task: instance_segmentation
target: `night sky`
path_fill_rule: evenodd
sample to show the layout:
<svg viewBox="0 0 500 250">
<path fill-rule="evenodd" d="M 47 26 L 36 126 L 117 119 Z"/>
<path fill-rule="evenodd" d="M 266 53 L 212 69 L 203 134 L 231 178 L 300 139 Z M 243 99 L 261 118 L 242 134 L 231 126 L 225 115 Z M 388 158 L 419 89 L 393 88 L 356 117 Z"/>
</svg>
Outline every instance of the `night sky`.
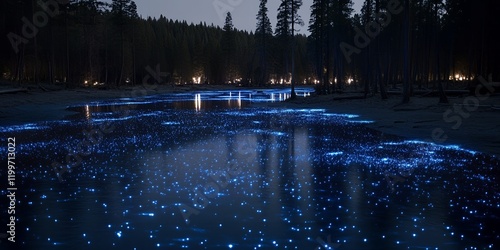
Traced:
<svg viewBox="0 0 500 250">
<path fill-rule="evenodd" d="M 227 6 L 233 16 L 233 23 L 237 29 L 243 30 L 254 31 L 256 24 L 256 15 L 258 11 L 259 0 L 167 0 L 135 0 L 138 7 L 138 14 L 145 18 L 149 16 L 157 17 L 163 15 L 170 19 L 179 20 L 185 20 L 189 23 L 194 22 L 194 23 L 205 22 L 209 25 L 212 23 L 217 26 L 223 26 L 224 22 L 224 10 L 219 11 L 214 7 L 217 3 L 221 6 Z M 303 5 L 299 12 L 306 25 L 300 29 L 299 33 L 303 33 L 308 34 L 307 27 L 309 22 L 310 12 L 310 7 L 313 0 L 303 0 Z M 277 9 L 281 1 L 279 0 L 268 0 L 269 16 L 274 29 L 276 22 Z M 364 0 L 354 0 L 354 9 L 357 13 L 361 7 Z"/>
</svg>

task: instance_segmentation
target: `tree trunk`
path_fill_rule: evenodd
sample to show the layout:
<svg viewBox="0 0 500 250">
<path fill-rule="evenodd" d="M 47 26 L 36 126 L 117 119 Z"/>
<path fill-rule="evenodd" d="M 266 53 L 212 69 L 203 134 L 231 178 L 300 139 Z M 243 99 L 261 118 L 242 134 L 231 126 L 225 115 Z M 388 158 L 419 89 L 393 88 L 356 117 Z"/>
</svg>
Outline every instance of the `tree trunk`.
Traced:
<svg viewBox="0 0 500 250">
<path fill-rule="evenodd" d="M 330 28 L 328 26 L 327 29 L 326 34 L 327 32 L 326 39 L 326 52 L 324 56 L 326 61 L 325 64 L 326 71 L 324 73 L 324 86 L 326 94 L 329 94 L 330 92 L 330 80 L 331 60 L 330 54 L 331 54 L 330 32 Z"/>
<path fill-rule="evenodd" d="M 70 79 L 70 63 L 69 46 L 68 27 L 68 11 L 66 8 L 65 19 L 65 29 L 66 47 L 66 81 L 65 79 L 66 87 L 70 86 L 69 85 Z"/>
<path fill-rule="evenodd" d="M 410 58 L 409 53 L 410 43 L 409 39 L 410 33 L 410 19 L 409 14 L 410 16 L 409 5 L 409 0 L 405 0 L 405 7 L 404 11 L 405 13 L 403 37 L 404 45 L 404 51 L 403 62 L 404 66 L 403 73 L 403 96 L 402 103 L 405 104 L 410 102 Z"/>
<path fill-rule="evenodd" d="M 439 89 L 439 97 L 440 95 L 439 103 L 448 103 L 448 99 L 444 90 L 443 83 L 440 76 L 441 76 L 440 69 L 440 51 L 439 46 L 440 48 L 439 30 L 438 7 L 436 3 L 435 9 L 436 7 L 435 14 L 435 19 L 437 23 L 435 26 L 436 30 L 435 32 L 436 36 L 436 40 L 435 44 L 436 48 L 435 52 L 436 54 L 436 78 Z"/>
<path fill-rule="evenodd" d="M 24 71 L 25 65 L 24 65 L 25 47 L 25 43 L 24 45 L 23 43 L 21 52 L 18 57 L 17 73 L 17 77 L 18 85 L 20 85 L 23 83 Z"/>
<path fill-rule="evenodd" d="M 105 23 L 104 41 L 105 51 L 105 71 L 105 77 L 104 81 L 107 86 L 108 83 L 108 73 L 109 69 L 108 60 L 108 33 L 106 21 Z"/>
<path fill-rule="evenodd" d="M 120 71 L 117 83 L 116 84 L 117 87 L 120 87 L 121 81 L 122 83 L 124 67 L 125 62 L 124 43 L 123 36 L 124 38 L 123 31 L 123 25 L 121 28 L 121 36 L 120 34 L 121 40 L 121 64 Z"/>
<path fill-rule="evenodd" d="M 296 98 L 295 85 L 295 43 L 295 37 L 294 33 L 295 33 L 294 27 L 295 23 L 295 8 L 293 0 L 292 2 L 292 6 L 291 10 L 292 16 L 292 21 L 291 25 L 292 29 L 292 38 L 291 36 L 292 41 L 291 56 L 292 56 L 291 61 L 292 59 L 292 68 L 291 91 L 291 99 L 295 99 Z"/>
<path fill-rule="evenodd" d="M 50 51 L 48 56 L 49 72 L 49 76 L 50 84 L 54 84 L 55 83 L 54 74 L 55 61 L 54 54 L 54 47 L 53 30 L 52 25 L 49 25 L 50 41 Z"/>
</svg>

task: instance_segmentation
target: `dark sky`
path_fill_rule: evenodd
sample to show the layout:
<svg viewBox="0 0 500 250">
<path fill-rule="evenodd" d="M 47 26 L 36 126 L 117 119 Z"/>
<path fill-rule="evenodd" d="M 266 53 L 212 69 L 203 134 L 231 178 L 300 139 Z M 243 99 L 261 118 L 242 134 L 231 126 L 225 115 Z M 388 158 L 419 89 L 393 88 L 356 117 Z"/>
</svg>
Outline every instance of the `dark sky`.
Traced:
<svg viewBox="0 0 500 250">
<path fill-rule="evenodd" d="M 258 11 L 258 6 L 260 1 L 256 0 L 135 0 L 138 7 L 138 13 L 144 17 L 150 16 L 159 17 L 161 13 L 169 19 L 180 20 L 186 20 L 188 23 L 195 22 L 193 23 L 206 22 L 208 25 L 212 23 L 217 26 L 223 27 L 226 9 L 232 13 L 234 26 L 238 29 L 242 29 L 251 31 L 255 31 L 256 21 L 256 15 Z M 306 25 L 300 28 L 300 33 L 307 33 L 307 27 L 309 22 L 310 12 L 310 7 L 313 0 L 303 0 L 303 6 L 299 12 Z M 274 29 L 276 22 L 276 17 L 277 9 L 281 1 L 279 0 L 268 0 L 269 16 Z M 364 0 L 354 0 L 354 10 L 358 13 Z M 216 5 L 221 6 L 220 8 L 215 8 Z"/>
</svg>

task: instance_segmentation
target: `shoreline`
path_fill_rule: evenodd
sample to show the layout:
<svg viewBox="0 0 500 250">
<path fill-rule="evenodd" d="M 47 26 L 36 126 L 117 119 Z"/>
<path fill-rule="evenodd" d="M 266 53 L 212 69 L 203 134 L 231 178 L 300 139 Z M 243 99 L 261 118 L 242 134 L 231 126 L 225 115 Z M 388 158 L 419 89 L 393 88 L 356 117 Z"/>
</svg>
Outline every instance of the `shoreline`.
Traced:
<svg viewBox="0 0 500 250">
<path fill-rule="evenodd" d="M 427 142 L 449 146 L 454 145 L 468 150 L 477 151 L 496 157 L 500 157 L 500 96 L 491 96 L 485 100 L 481 100 L 476 110 L 467 102 L 466 97 L 449 97 L 449 104 L 438 104 L 438 97 L 412 97 L 409 104 L 401 104 L 400 96 L 392 96 L 387 100 L 382 100 L 379 96 L 369 97 L 365 99 L 333 100 L 340 95 L 325 95 L 327 96 L 301 97 L 294 100 L 279 103 L 262 104 L 269 107 L 305 109 L 323 109 L 327 112 L 360 115 L 355 120 L 373 121 L 364 125 L 380 132 L 399 136 L 412 140 Z"/>
<path fill-rule="evenodd" d="M 21 92 L 2 94 L 0 96 L 0 126 L 7 126 L 42 121 L 48 121 L 62 119 L 69 115 L 78 113 L 67 110 L 68 106 L 78 105 L 92 102 L 112 100 L 122 98 L 142 97 L 173 93 L 181 93 L 193 91 L 206 91 L 229 90 L 240 88 L 235 86 L 227 85 L 184 85 L 180 86 L 164 85 L 155 85 L 153 89 L 147 89 L 142 85 L 134 87 L 126 86 L 119 89 L 108 89 L 104 90 L 91 88 L 81 88 L 44 91 L 37 89 L 33 89 Z M 31 86 L 31 88 L 36 88 L 36 86 Z"/>
<path fill-rule="evenodd" d="M 500 96 L 494 95 L 478 102 L 479 106 L 475 109 L 466 103 L 466 97 L 449 97 L 450 104 L 438 104 L 438 97 L 412 97 L 409 104 L 401 105 L 399 96 L 392 96 L 387 100 L 383 100 L 378 96 L 369 97 L 365 99 L 351 99 L 333 100 L 338 97 L 349 97 L 348 93 L 322 96 L 300 97 L 296 99 L 283 102 L 265 103 L 250 103 L 254 107 L 286 108 L 305 109 L 323 109 L 327 112 L 360 115 L 356 120 L 368 120 L 374 122 L 365 124 L 365 126 L 385 133 L 404 137 L 408 139 L 435 143 L 445 145 L 456 145 L 462 148 L 477 151 L 499 157 L 500 153 Z M 111 90 L 85 89 L 58 90 L 45 92 L 37 90 L 0 95 L 0 126 L 8 126 L 41 121 L 57 120 L 76 113 L 67 109 L 68 106 L 127 97 L 142 96 L 147 96 L 195 91 L 235 90 L 242 87 L 219 85 L 194 85 L 172 86 L 158 85 L 155 89 L 146 91 L 144 87 L 135 88 L 131 87 Z M 441 129 L 442 133 L 436 142 L 433 132 L 437 129 Z M 135 96 L 133 90 L 138 91 Z"/>
</svg>

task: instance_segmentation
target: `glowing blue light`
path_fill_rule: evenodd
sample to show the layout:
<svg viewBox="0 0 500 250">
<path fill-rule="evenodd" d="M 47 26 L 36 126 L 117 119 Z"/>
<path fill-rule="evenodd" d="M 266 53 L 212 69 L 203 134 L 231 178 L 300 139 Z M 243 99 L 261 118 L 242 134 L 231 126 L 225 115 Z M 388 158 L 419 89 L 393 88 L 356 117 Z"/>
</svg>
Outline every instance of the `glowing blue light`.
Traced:
<svg viewBox="0 0 500 250">
<path fill-rule="evenodd" d="M 341 155 L 344 153 L 342 152 L 331 152 L 326 154 L 329 156 L 334 156 Z"/>
<path fill-rule="evenodd" d="M 163 122 L 160 124 L 165 125 L 179 125 L 182 123 L 178 122 L 174 122 L 171 121 L 167 122 Z"/>
<path fill-rule="evenodd" d="M 288 248 L 301 249 L 315 240 L 318 232 L 325 236 L 332 230 L 339 231 L 353 242 L 367 242 L 366 235 L 373 235 L 373 239 L 389 239 L 392 245 L 398 238 L 388 237 L 395 231 L 400 232 L 397 244 L 403 244 L 407 248 L 414 248 L 416 243 L 411 241 L 399 241 L 408 236 L 416 238 L 419 231 L 432 233 L 443 229 L 448 233 L 435 235 L 464 249 L 460 236 L 464 232 L 461 222 L 469 226 L 480 225 L 467 241 L 479 248 L 492 248 L 492 234 L 481 225 L 500 204 L 494 191 L 498 186 L 495 171 L 499 165 L 499 161 L 482 154 L 472 155 L 456 146 L 445 146 L 395 137 L 381 138 L 378 132 L 365 128 L 364 121 L 349 120 L 359 116 L 346 114 L 327 114 L 321 109 L 281 109 L 248 107 L 240 110 L 222 107 L 198 114 L 187 108 L 170 108 L 171 100 L 163 96 L 149 99 L 142 104 L 134 99 L 110 102 L 119 105 L 127 102 L 146 106 L 133 110 L 126 115 L 92 110 L 92 118 L 98 122 L 109 121 L 116 129 L 91 146 L 91 155 L 81 155 L 82 161 L 67 174 L 69 187 L 62 189 L 44 182 L 57 180 L 47 155 L 64 162 L 67 152 L 76 149 L 80 142 L 88 142 L 86 136 L 78 131 L 99 126 L 83 119 L 66 122 L 32 124 L 43 130 L 30 129 L 19 132 L 23 139 L 19 152 L 28 165 L 19 173 L 23 179 L 29 205 L 41 204 L 44 209 L 34 210 L 27 240 L 46 239 L 51 234 L 35 230 L 42 223 L 66 222 L 87 223 L 77 216 L 59 212 L 61 207 L 82 204 L 81 212 L 104 219 L 96 220 L 91 231 L 107 228 L 118 237 L 109 237 L 94 243 L 112 246 L 125 235 L 121 230 L 148 233 L 150 240 L 171 233 L 185 233 L 192 238 L 178 238 L 169 243 L 174 248 L 192 248 L 188 243 L 199 244 L 208 249 L 220 246 L 236 247 L 240 242 L 230 243 L 220 240 L 207 240 L 212 233 L 205 224 L 199 228 L 184 224 L 182 213 L 194 212 L 185 208 L 181 211 L 171 208 L 185 203 L 191 205 L 194 198 L 200 203 L 207 201 L 206 207 L 196 206 L 199 215 L 192 214 L 191 220 L 218 215 L 220 231 L 233 231 L 232 221 L 237 220 L 244 234 L 240 241 L 249 246 L 268 247 L 271 242 L 276 246 L 281 242 Z M 446 208 L 456 217 L 458 224 L 436 225 L 424 215 L 435 210 L 436 198 L 449 197 Z M 364 232 L 358 225 L 366 217 L 387 213 L 388 223 L 379 231 Z M 161 223 L 152 229 L 140 220 L 155 220 L 140 216 L 155 217 L 172 216 L 178 224 Z M 201 93 L 204 99 L 220 100 L 229 95 L 228 91 Z M 299 232 L 307 231 L 307 244 L 302 240 L 292 241 L 286 232 Z M 414 229 L 406 231 L 398 227 L 384 227 L 388 225 L 402 225 L 398 222 L 409 222 Z M 192 105 L 192 95 L 174 94 L 174 101 L 185 99 Z M 261 230 L 260 224 L 267 223 L 266 217 L 271 219 L 269 225 L 281 230 Z M 241 97 L 260 98 L 259 93 L 241 91 Z M 368 215 L 351 204 L 359 203 L 367 207 Z M 41 243 L 47 248 L 54 244 L 62 244 L 52 240 Z M 213 175 L 222 171 L 227 174 L 214 181 Z M 70 235 L 87 235 L 78 229 Z M 227 173 L 241 166 L 237 173 Z M 396 205 L 393 201 L 403 198 L 402 202 Z M 5 153 L 5 147 L 0 147 L 0 153 Z M 163 109 L 159 113 L 150 108 Z M 159 247 L 160 243 L 149 242 Z"/>
</svg>

